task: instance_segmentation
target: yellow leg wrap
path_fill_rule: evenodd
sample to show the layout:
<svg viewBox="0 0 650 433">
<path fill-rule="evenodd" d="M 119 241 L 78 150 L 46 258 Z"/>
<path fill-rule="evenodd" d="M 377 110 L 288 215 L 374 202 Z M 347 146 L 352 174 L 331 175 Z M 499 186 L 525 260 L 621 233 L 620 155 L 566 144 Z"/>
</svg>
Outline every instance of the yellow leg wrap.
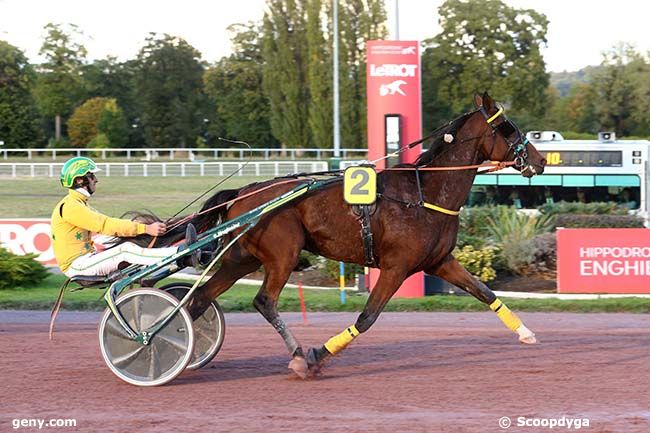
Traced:
<svg viewBox="0 0 650 433">
<path fill-rule="evenodd" d="M 339 334 L 329 339 L 324 345 L 327 350 L 333 355 L 336 354 L 342 350 L 359 335 L 359 332 L 353 324 L 345 330 Z"/>
<path fill-rule="evenodd" d="M 508 328 L 514 332 L 522 325 L 522 322 L 517 315 L 510 310 L 504 303 L 497 298 L 490 306 L 490 307 L 497 315 Z"/>
</svg>

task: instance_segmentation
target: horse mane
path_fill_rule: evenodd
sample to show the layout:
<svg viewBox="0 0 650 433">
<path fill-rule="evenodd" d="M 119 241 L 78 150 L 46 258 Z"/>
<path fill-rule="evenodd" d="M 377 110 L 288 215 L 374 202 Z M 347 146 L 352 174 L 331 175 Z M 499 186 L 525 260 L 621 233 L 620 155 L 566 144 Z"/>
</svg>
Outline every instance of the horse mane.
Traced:
<svg viewBox="0 0 650 433">
<path fill-rule="evenodd" d="M 451 121 L 434 131 L 434 136 L 427 140 L 427 141 L 431 140 L 431 144 L 428 149 L 419 156 L 414 163 L 404 163 L 396 165 L 395 167 L 423 167 L 432 164 L 448 147 L 451 144 L 444 141 L 445 134 L 449 134 L 453 136 L 455 141 L 458 132 L 464 125 L 473 112 L 468 112 Z"/>
</svg>

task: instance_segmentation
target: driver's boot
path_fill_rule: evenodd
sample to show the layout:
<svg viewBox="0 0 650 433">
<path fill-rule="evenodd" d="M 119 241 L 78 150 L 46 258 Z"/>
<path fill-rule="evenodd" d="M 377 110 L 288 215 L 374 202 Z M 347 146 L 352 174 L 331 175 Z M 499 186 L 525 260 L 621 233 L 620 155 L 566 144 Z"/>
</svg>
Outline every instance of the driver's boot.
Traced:
<svg viewBox="0 0 650 433">
<path fill-rule="evenodd" d="M 182 268 L 186 267 L 190 267 L 199 268 L 201 265 L 200 259 L 201 257 L 201 249 L 196 249 L 190 254 L 184 257 L 180 258 L 177 262 L 178 266 Z M 178 252 L 181 252 L 191 247 L 191 246 L 198 241 L 196 229 L 191 223 L 187 225 L 186 231 L 185 242 L 179 246 Z"/>
</svg>

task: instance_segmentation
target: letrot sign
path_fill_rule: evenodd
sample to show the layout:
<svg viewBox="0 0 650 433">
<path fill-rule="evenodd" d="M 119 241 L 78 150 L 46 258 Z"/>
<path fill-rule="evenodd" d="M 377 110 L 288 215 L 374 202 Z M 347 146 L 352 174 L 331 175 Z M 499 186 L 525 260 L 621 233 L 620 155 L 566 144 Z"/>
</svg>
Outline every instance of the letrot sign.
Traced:
<svg viewBox="0 0 650 433">
<path fill-rule="evenodd" d="M 51 244 L 51 228 L 49 219 L 0 219 L 0 246 L 15 254 L 22 255 L 30 253 L 37 254 L 37 260 L 45 265 L 57 265 L 54 256 Z"/>
<path fill-rule="evenodd" d="M 558 292 L 563 293 L 650 293 L 650 229 L 559 229 L 557 233 L 558 271 L 557 275 Z"/>
<path fill-rule="evenodd" d="M 367 60 L 367 97 L 368 153 L 369 160 L 376 160 L 396 151 L 421 138 L 422 134 L 420 64 L 419 43 L 415 41 L 394 41 L 377 40 L 366 42 Z M 418 297 L 424 295 L 424 280 L 422 272 L 408 278 L 396 294 L 397 297 Z M 421 145 L 403 151 L 398 157 L 377 161 L 377 168 L 381 169 L 399 162 L 413 162 L 421 154 Z M 370 272 L 371 288 L 375 285 L 380 272 L 373 268 Z"/>
</svg>

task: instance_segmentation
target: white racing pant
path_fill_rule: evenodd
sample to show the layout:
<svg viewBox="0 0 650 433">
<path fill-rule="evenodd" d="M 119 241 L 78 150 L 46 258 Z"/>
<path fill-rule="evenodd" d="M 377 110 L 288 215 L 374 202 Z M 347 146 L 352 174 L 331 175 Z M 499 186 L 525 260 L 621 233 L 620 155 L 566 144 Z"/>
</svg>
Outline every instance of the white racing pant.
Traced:
<svg viewBox="0 0 650 433">
<path fill-rule="evenodd" d="M 161 260 L 174 254 L 178 251 L 178 247 L 158 248 L 144 248 L 130 242 L 126 242 L 100 252 L 89 253 L 76 258 L 65 273 L 66 276 L 71 277 L 78 275 L 97 276 L 107 275 L 112 272 L 117 270 L 120 263 L 127 262 L 131 264 L 148 265 L 154 264 Z"/>
</svg>

